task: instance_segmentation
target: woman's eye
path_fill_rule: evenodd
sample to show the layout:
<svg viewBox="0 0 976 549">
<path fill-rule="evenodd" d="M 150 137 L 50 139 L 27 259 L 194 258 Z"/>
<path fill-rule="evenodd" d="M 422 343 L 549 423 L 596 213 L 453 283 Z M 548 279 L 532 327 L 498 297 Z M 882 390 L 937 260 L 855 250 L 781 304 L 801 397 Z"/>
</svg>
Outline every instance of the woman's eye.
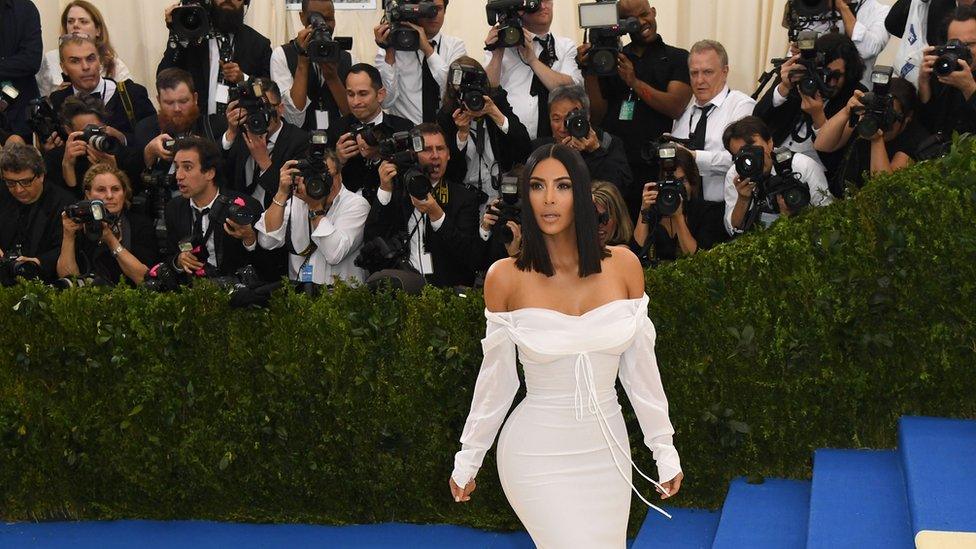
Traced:
<svg viewBox="0 0 976 549">
<path fill-rule="evenodd" d="M 564 190 L 571 189 L 571 185 L 568 183 L 560 183 L 558 187 L 560 190 Z"/>
<path fill-rule="evenodd" d="M 530 184 L 530 189 L 535 190 L 541 190 L 544 186 L 540 183 L 535 182 Z"/>
</svg>

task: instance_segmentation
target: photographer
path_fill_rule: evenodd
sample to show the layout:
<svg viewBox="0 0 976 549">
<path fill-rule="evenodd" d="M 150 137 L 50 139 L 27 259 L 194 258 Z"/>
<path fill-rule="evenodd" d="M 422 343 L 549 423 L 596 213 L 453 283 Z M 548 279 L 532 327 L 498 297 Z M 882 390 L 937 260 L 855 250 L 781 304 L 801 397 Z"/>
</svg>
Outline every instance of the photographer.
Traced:
<svg viewBox="0 0 976 549">
<path fill-rule="evenodd" d="M 976 81 L 972 72 L 976 66 L 973 61 L 976 50 L 976 6 L 959 6 L 953 13 L 947 31 L 947 44 L 943 48 L 929 47 L 925 49 L 918 84 L 918 94 L 921 104 L 919 120 L 929 132 L 950 138 L 953 132 L 966 133 L 976 131 Z"/>
<path fill-rule="evenodd" d="M 45 160 L 48 170 L 48 183 L 60 186 L 67 190 L 76 198 L 81 198 L 83 191 L 81 183 L 85 174 L 91 166 L 98 164 L 107 164 L 122 169 L 131 177 L 138 177 L 142 169 L 141 155 L 137 148 L 124 146 L 125 136 L 118 130 L 105 124 L 108 116 L 100 99 L 91 95 L 68 97 L 62 104 L 60 118 L 68 135 L 66 142 L 44 153 Z"/>
<path fill-rule="evenodd" d="M 353 263 L 362 245 L 365 225 L 371 207 L 366 199 L 350 191 L 343 186 L 338 160 L 333 151 L 326 151 L 314 177 L 320 178 L 322 189 L 312 188 L 313 196 L 309 196 L 308 182 L 295 160 L 288 161 L 280 170 L 279 186 L 273 201 L 256 225 L 260 245 L 266 249 L 287 248 L 289 252 L 288 278 L 293 281 L 331 286 L 337 278 L 348 283 L 365 281 L 366 272 Z"/>
<path fill-rule="evenodd" d="M 478 232 L 482 242 L 486 243 L 482 253 L 483 257 L 479 270 L 487 270 L 496 260 L 517 256 L 521 248 L 521 216 L 522 202 L 519 190 L 519 182 L 524 166 L 520 164 L 505 173 L 499 174 L 498 181 L 500 196 L 491 201 L 482 216 Z"/>
<path fill-rule="evenodd" d="M 0 191 L 0 257 L 7 261 L 0 261 L 0 270 L 6 275 L 13 271 L 27 278 L 41 278 L 46 281 L 53 281 L 62 235 L 60 214 L 64 207 L 72 202 L 71 196 L 63 190 L 45 182 L 45 166 L 40 153 L 32 146 L 16 143 L 6 146 L 0 153 L 0 172 L 5 184 L 5 191 Z"/>
<path fill-rule="evenodd" d="M 71 0 L 62 11 L 60 21 L 61 36 L 75 34 L 86 35 L 94 40 L 98 47 L 102 68 L 102 76 L 117 81 L 124 81 L 132 78 L 129 69 L 119 57 L 109 38 L 109 33 L 103 16 L 96 6 L 86 0 Z M 40 69 L 37 74 L 37 82 L 41 96 L 47 96 L 64 85 L 58 48 L 45 53 Z"/>
<path fill-rule="evenodd" d="M 536 139 L 531 146 L 531 151 L 546 144 L 557 143 L 565 144 L 579 151 L 587 166 L 593 179 L 607 180 L 618 186 L 622 195 L 627 196 L 630 191 L 633 179 L 622 141 L 608 132 L 594 128 L 590 122 L 589 99 L 582 87 L 577 85 L 569 85 L 554 89 L 549 97 L 550 128 L 552 136 Z"/>
<path fill-rule="evenodd" d="M 198 90 L 198 105 L 204 116 L 204 122 L 212 128 L 206 135 L 218 135 L 223 134 L 225 121 L 224 115 L 229 99 L 229 87 L 254 77 L 270 77 L 271 42 L 244 22 L 245 10 L 252 0 L 203 0 L 207 27 L 204 37 L 191 39 L 181 35 L 181 17 L 174 24 L 173 9 L 194 6 L 194 2 L 184 1 L 170 6 L 165 11 L 166 24 L 171 33 L 167 48 L 157 68 L 157 74 L 167 68 L 176 67 L 189 71 Z"/>
<path fill-rule="evenodd" d="M 806 186 L 806 193 L 809 204 L 815 206 L 825 206 L 833 201 L 823 169 L 807 155 L 789 153 L 789 174 L 776 168 L 773 158 L 774 146 L 772 133 L 762 120 L 753 115 L 728 125 L 723 135 L 723 142 L 735 160 L 727 175 L 725 186 L 725 228 L 729 235 L 735 236 L 751 228 L 757 214 L 761 223 L 767 225 L 782 215 L 786 216 L 798 213 L 789 208 L 783 194 L 766 193 L 774 175 L 790 179 L 789 183 Z M 766 203 L 759 202 L 766 198 Z"/>
<path fill-rule="evenodd" d="M 410 193 L 395 162 L 385 161 L 379 167 L 381 186 L 377 193 L 377 200 L 370 212 L 365 231 L 365 241 L 368 245 L 376 237 L 391 239 L 407 236 L 409 244 L 408 259 L 410 266 L 424 276 L 429 283 L 443 287 L 472 285 L 475 271 L 481 264 L 483 247 L 477 235 L 479 205 L 476 194 L 464 185 L 446 180 L 445 175 L 450 155 L 442 129 L 434 123 L 420 124 L 415 130 L 424 138 L 424 149 L 416 155 L 419 166 L 429 179 L 427 198 L 419 199 Z"/>
<path fill-rule="evenodd" d="M 408 131 L 415 126 L 408 119 L 383 112 L 382 105 L 386 93 L 379 70 L 367 63 L 360 63 L 351 67 L 346 78 L 346 92 L 350 113 L 329 128 L 329 143 L 336 143 L 336 153 L 340 163 L 344 185 L 351 191 L 361 195 L 371 204 L 375 203 L 376 192 L 380 184 L 378 169 L 381 161 L 377 143 L 397 132 Z"/>
<path fill-rule="evenodd" d="M 914 119 L 918 103 L 917 93 L 909 81 L 901 78 L 892 78 L 883 91 L 876 86 L 866 100 L 865 94 L 858 91 L 845 108 L 829 119 L 820 132 L 816 145 L 818 149 L 832 152 L 847 147 L 845 158 L 838 173 L 838 183 L 831 182 L 831 187 L 843 189 L 848 182 L 859 188 L 864 184 L 863 172 L 868 172 L 872 176 L 879 173 L 890 173 L 907 167 L 917 160 L 917 147 L 930 136 Z M 881 109 L 879 113 L 868 109 Z"/>
<path fill-rule="evenodd" d="M 140 121 L 136 128 L 134 145 L 142 150 L 144 166 L 163 170 L 172 173 L 173 152 L 167 148 L 167 143 L 177 137 L 191 135 L 206 136 L 206 132 L 197 102 L 197 95 L 192 77 L 189 73 L 181 69 L 173 68 L 164 70 L 157 75 L 156 85 L 159 110 L 157 114 Z"/>
<path fill-rule="evenodd" d="M 338 49 L 338 55 L 335 59 L 324 61 L 310 59 L 309 47 L 312 40 L 322 40 L 321 34 L 327 31 L 329 39 L 334 48 L 339 49 L 333 36 L 336 26 L 334 0 L 303 0 L 300 16 L 303 27 L 294 40 L 274 49 L 270 61 L 271 76 L 283 93 L 284 116 L 287 121 L 307 131 L 326 130 L 341 117 L 349 113 L 344 82 L 350 67 L 353 63 L 350 52 Z"/>
<path fill-rule="evenodd" d="M 451 65 L 450 75 L 458 74 L 459 85 L 448 85 L 437 121 L 448 137 L 451 161 L 448 167 L 448 177 L 477 189 L 480 203 L 485 205 L 499 193 L 492 185 L 492 174 L 511 170 L 516 164 L 523 163 L 530 149 L 531 144 L 526 128 L 514 113 L 512 106 L 508 103 L 506 90 L 495 87 L 489 87 L 487 75 L 481 65 L 472 58 L 464 56 Z"/>
<path fill-rule="evenodd" d="M 673 180 L 682 184 L 684 193 L 676 205 L 672 203 L 669 208 L 657 202 L 661 194 L 660 181 L 645 184 L 642 193 L 641 212 L 634 230 L 634 242 L 643 249 L 653 250 L 653 259 L 672 261 L 680 257 L 695 254 L 700 249 L 708 249 L 728 239 L 723 227 L 724 202 L 720 204 L 708 203 L 702 199 L 702 180 L 696 160 L 686 149 L 675 147 Z"/>
<path fill-rule="evenodd" d="M 941 44 L 946 41 L 946 28 L 957 6 L 972 5 L 972 0 L 895 0 L 885 20 L 885 26 L 890 35 L 902 38 L 894 63 L 894 68 L 897 74 L 917 85 L 920 67 L 922 63 L 923 50 L 930 45 Z"/>
<path fill-rule="evenodd" d="M 397 24 L 410 28 L 419 36 L 418 45 L 419 51 L 398 51 L 394 47 L 391 24 L 386 15 L 374 29 L 374 35 L 378 50 L 373 63 L 380 72 L 387 93 L 383 105 L 389 112 L 410 120 L 416 124 L 435 121 L 440 105 L 440 99 L 447 83 L 448 66 L 466 53 L 463 41 L 458 38 L 442 34 L 441 31 L 449 0 L 434 0 L 428 3 L 434 5 L 435 15 L 428 17 L 420 17 L 416 23 L 407 21 Z M 416 4 L 416 1 L 406 1 L 399 4 Z"/>
<path fill-rule="evenodd" d="M 865 67 L 854 44 L 846 35 L 830 33 L 821 36 L 812 44 L 801 43 L 802 52 L 785 61 L 781 66 L 778 83 L 760 99 L 755 108 L 754 115 L 760 117 L 771 130 L 776 146 L 784 146 L 797 153 L 806 155 L 832 173 L 842 159 L 836 154 L 818 154 L 814 147 L 816 136 L 827 119 L 843 109 L 856 90 L 867 91 L 860 83 Z M 802 94 L 799 89 L 801 83 L 816 88 L 812 93 Z M 816 68 L 804 65 L 801 60 Z"/>
<path fill-rule="evenodd" d="M 11 101 L 3 113 L 7 118 L 12 130 L 26 142 L 31 141 L 31 134 L 27 122 L 28 107 L 31 101 L 39 96 L 35 76 L 41 64 L 43 49 L 40 15 L 34 2 L 27 0 L 2 0 L 0 4 L 0 82 L 7 81 L 17 90 L 18 94 L 15 100 Z"/>
<path fill-rule="evenodd" d="M 585 86 L 592 105 L 593 122 L 622 139 L 631 171 L 635 174 L 656 172 L 657 168 L 643 159 L 641 153 L 641 145 L 660 138 L 663 133 L 671 131 L 674 121 L 681 117 L 692 97 L 688 68 L 688 51 L 666 44 L 657 30 L 656 11 L 647 0 L 621 0 L 617 6 L 620 18 L 637 18 L 639 31 L 630 35 L 631 42 L 623 47 L 617 58 L 617 74 L 598 78 L 591 70 L 585 73 Z M 632 214 L 636 213 L 640 199 L 640 188 L 636 186 L 632 189 L 622 189 Z M 577 54 L 583 66 L 590 64 L 589 56 L 590 44 L 582 44 Z"/>
<path fill-rule="evenodd" d="M 102 200 L 107 219 L 90 222 L 91 226 L 75 221 L 66 212 L 61 214 L 63 234 L 57 265 L 57 276 L 63 278 L 72 276 L 93 275 L 98 280 L 114 285 L 123 275 L 133 284 L 141 284 L 150 266 L 156 264 L 158 247 L 152 222 L 147 218 L 129 210 L 133 191 L 125 173 L 107 164 L 96 164 L 86 172 L 83 183 L 86 201 Z"/>
<path fill-rule="evenodd" d="M 165 219 L 167 234 L 167 249 L 173 254 L 166 260 L 174 269 L 196 276 L 231 276 L 239 269 L 250 263 L 257 245 L 257 237 L 252 224 L 237 223 L 232 217 L 233 212 L 244 212 L 256 222 L 262 210 L 261 205 L 251 197 L 232 192 L 222 192 L 218 187 L 221 152 L 216 144 L 198 137 L 192 137 L 177 142 L 174 162 L 177 166 L 176 178 L 180 196 L 170 201 L 166 206 Z"/>
<path fill-rule="evenodd" d="M 583 78 L 575 58 L 576 43 L 572 39 L 556 36 L 550 33 L 553 15 L 553 0 L 542 0 L 539 9 L 533 13 L 520 12 L 519 17 L 524 31 L 524 43 L 514 48 L 495 47 L 499 37 L 499 25 L 492 26 L 485 40 L 487 52 L 485 68 L 491 85 L 507 91 L 513 112 L 526 127 L 530 139 L 550 136 L 548 107 L 550 92 L 557 87 L 574 84 L 582 84 Z"/>
<path fill-rule="evenodd" d="M 721 43 L 711 40 L 704 40 L 693 44 L 688 58 L 689 70 L 694 96 L 679 119 L 675 121 L 671 135 L 676 138 L 689 140 L 689 149 L 696 162 L 702 178 L 701 198 L 710 202 L 723 202 L 725 176 L 732 164 L 731 156 L 722 144 L 722 133 L 730 123 L 750 115 L 755 107 L 755 101 L 741 91 L 729 89 L 727 82 L 729 69 L 727 52 Z"/>
<path fill-rule="evenodd" d="M 149 99 L 147 89 L 131 80 L 117 82 L 102 76 L 101 58 L 96 44 L 90 37 L 78 35 L 70 35 L 62 40 L 60 46 L 61 66 L 71 85 L 53 92 L 49 96 L 50 102 L 55 111 L 60 111 L 63 104 L 68 97 L 90 95 L 100 99 L 104 106 L 106 114 L 105 123 L 131 139 L 138 122 L 157 113 Z"/>
<path fill-rule="evenodd" d="M 19 143 L 23 144 L 24 140 L 17 134 L 13 133 L 7 121 L 7 119 L 0 114 L 0 148 L 2 148 L 9 143 Z"/>
</svg>

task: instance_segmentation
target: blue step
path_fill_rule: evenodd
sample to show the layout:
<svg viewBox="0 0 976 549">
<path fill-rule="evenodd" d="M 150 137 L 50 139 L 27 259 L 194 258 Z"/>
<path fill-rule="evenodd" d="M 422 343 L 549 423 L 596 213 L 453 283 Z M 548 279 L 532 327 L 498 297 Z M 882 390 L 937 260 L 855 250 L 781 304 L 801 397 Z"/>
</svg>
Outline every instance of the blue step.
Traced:
<svg viewBox="0 0 976 549">
<path fill-rule="evenodd" d="M 674 508 L 664 508 L 674 518 L 670 520 L 654 510 L 649 510 L 646 518 L 639 532 L 632 545 L 632 549 L 707 549 L 712 546 L 719 520 L 719 513 L 710 511 Z"/>
<path fill-rule="evenodd" d="M 913 533 L 923 531 L 976 532 L 976 421 L 922 417 L 902 417 L 899 424 L 899 446 L 902 457 Z"/>
<path fill-rule="evenodd" d="M 806 542 L 811 482 L 779 479 L 768 479 L 762 484 L 748 484 L 741 478 L 732 480 L 723 509 L 713 545 L 713 549 L 766 549 L 802 548 Z"/>
<path fill-rule="evenodd" d="M 9 548 L 29 547 L 116 548 L 130 547 L 140 549 L 181 547 L 206 548 L 334 547 L 379 548 L 444 548 L 467 547 L 486 549 L 530 549 L 534 546 L 526 533 L 495 533 L 448 525 L 377 524 L 340 527 L 298 524 L 242 524 L 199 521 L 156 521 L 132 520 L 127 521 L 31 523 L 0 524 L 0 547 Z"/>
<path fill-rule="evenodd" d="M 914 549 L 914 545 L 904 481 L 898 451 L 852 450 L 823 449 L 815 451 L 807 543 L 807 549 L 883 547 L 889 549 Z"/>
</svg>

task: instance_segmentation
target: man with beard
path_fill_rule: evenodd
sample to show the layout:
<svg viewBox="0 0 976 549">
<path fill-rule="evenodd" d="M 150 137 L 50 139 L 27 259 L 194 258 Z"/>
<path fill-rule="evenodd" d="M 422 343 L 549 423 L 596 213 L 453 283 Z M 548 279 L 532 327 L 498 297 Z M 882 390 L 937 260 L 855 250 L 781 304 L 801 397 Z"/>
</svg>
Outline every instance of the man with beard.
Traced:
<svg viewBox="0 0 976 549">
<path fill-rule="evenodd" d="M 207 135 L 219 136 L 226 130 L 225 114 L 231 87 L 254 77 L 270 77 L 271 42 L 244 22 L 245 8 L 251 0 L 216 0 L 210 11 L 216 36 L 198 42 L 182 44 L 172 35 L 156 74 L 168 68 L 177 67 L 188 71 L 197 85 L 199 109 L 205 114 L 204 123 L 211 125 Z M 174 4 L 166 9 L 166 23 L 171 29 L 172 21 L 172 10 L 180 4 Z"/>
<path fill-rule="evenodd" d="M 311 62 L 307 48 L 314 30 L 310 20 L 313 14 L 321 18 L 331 35 L 335 30 L 335 8 L 332 0 L 303 0 L 300 16 L 303 26 L 296 38 L 274 50 L 271 57 L 271 76 L 281 89 L 284 106 L 284 116 L 287 121 L 307 131 L 327 130 L 342 116 L 349 112 L 344 83 L 345 77 L 353 62 L 349 51 L 340 51 L 336 62 Z"/>
<path fill-rule="evenodd" d="M 590 99 L 592 122 L 623 140 L 628 162 L 633 174 L 657 174 L 657 167 L 641 159 L 641 146 L 649 141 L 659 139 L 662 134 L 671 130 L 673 121 L 681 117 L 692 96 L 688 67 L 688 50 L 667 45 L 657 31 L 656 8 L 651 7 L 648 0 L 621 0 L 618 6 L 620 18 L 637 18 L 640 25 L 638 32 L 630 35 L 631 41 L 618 55 L 617 75 L 598 77 L 588 70 L 590 44 L 581 44 L 578 50 L 578 62 L 584 67 L 586 92 Z M 636 214 L 641 202 L 642 182 L 622 190 L 632 216 Z"/>
</svg>

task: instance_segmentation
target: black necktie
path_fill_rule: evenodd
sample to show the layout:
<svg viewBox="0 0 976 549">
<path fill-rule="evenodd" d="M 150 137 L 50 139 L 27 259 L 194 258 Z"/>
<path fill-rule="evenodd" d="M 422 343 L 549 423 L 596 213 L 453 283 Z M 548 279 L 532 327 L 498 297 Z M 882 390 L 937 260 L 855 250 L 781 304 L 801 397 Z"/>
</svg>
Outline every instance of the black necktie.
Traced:
<svg viewBox="0 0 976 549">
<path fill-rule="evenodd" d="M 690 137 L 690 148 L 693 150 L 704 150 L 705 146 L 708 113 L 715 107 L 711 103 L 703 107 L 695 106 L 694 108 L 699 110 L 700 114 L 698 122 L 693 133 Z"/>
<path fill-rule="evenodd" d="M 102 99 L 102 93 L 100 92 L 94 92 L 88 95 L 92 96 L 91 97 L 99 99 Z"/>
<path fill-rule="evenodd" d="M 551 136 L 551 130 L 549 122 L 549 115 L 548 102 L 549 90 L 534 72 L 530 88 L 530 95 L 538 98 L 538 110 L 537 137 Z M 542 50 L 538 57 L 542 63 L 551 68 L 556 59 L 554 39 L 551 34 L 545 37 L 536 36 L 533 40 L 542 45 Z"/>
<path fill-rule="evenodd" d="M 440 88 L 433 75 L 428 64 L 426 55 L 422 62 L 422 114 L 423 122 L 430 122 L 435 121 L 440 100 Z M 437 45 L 436 41 L 430 41 L 430 44 L 436 51 Z"/>
<path fill-rule="evenodd" d="M 204 245 L 203 238 L 202 220 L 209 214 L 210 208 L 205 208 L 202 210 L 193 210 L 195 216 L 191 236 L 192 242 L 197 244 Z"/>
<path fill-rule="evenodd" d="M 481 157 L 483 156 L 485 147 L 485 136 L 486 124 L 484 120 L 479 120 L 474 122 L 475 126 L 474 131 L 474 140 L 477 154 Z"/>
</svg>

